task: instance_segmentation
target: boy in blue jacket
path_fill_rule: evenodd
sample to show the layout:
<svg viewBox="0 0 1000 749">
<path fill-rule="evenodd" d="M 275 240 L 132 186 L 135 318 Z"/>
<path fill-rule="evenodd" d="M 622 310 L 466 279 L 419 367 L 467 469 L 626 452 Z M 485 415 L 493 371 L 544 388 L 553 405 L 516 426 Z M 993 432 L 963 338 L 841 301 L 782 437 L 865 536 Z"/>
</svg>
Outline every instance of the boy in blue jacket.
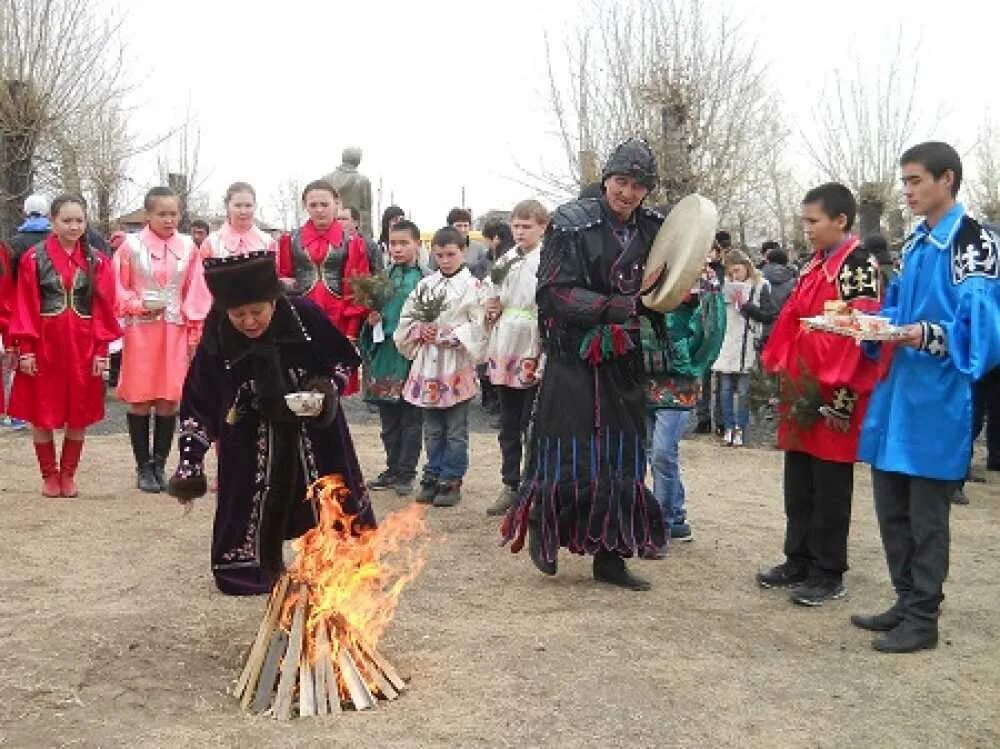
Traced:
<svg viewBox="0 0 1000 749">
<path fill-rule="evenodd" d="M 971 450 L 972 384 L 1000 363 L 1000 238 L 967 215 L 956 197 L 962 178 L 962 163 L 956 151 L 946 143 L 926 142 L 908 149 L 900 159 L 904 195 L 914 214 L 925 216 L 902 248 L 902 270 L 886 294 L 882 313 L 904 329 L 905 337 L 895 345 L 868 344 L 877 355 L 884 375 L 871 397 L 858 448 L 859 459 L 871 465 L 875 507 L 896 601 L 887 611 L 871 616 L 855 615 L 851 619 L 855 626 L 882 633 L 871 642 L 877 651 L 897 653 L 936 647 L 938 639 L 937 619 L 948 569 L 950 498 L 965 475 Z"/>
</svg>

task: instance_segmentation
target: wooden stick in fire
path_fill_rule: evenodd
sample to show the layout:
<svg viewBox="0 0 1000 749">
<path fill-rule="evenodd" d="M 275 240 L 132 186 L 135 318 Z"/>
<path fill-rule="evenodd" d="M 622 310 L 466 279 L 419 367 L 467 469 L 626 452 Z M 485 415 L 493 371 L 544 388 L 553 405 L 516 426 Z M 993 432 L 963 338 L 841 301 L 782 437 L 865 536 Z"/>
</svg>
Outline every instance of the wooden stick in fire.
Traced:
<svg viewBox="0 0 1000 749">
<path fill-rule="evenodd" d="M 272 590 L 267 607 L 255 640 L 249 654 L 244 668 L 236 684 L 234 695 L 238 698 L 242 697 L 242 704 L 245 710 L 248 707 L 253 696 L 259 674 L 264 662 L 271 636 L 279 618 L 289 582 L 289 577 L 283 574 Z"/>
<path fill-rule="evenodd" d="M 294 611 L 288 647 L 281 666 L 281 674 L 275 699 L 274 708 L 275 717 L 279 720 L 286 721 L 290 719 L 292 694 L 294 689 L 302 648 L 306 600 L 308 596 L 308 586 L 304 583 L 299 586 L 298 597 Z"/>
</svg>

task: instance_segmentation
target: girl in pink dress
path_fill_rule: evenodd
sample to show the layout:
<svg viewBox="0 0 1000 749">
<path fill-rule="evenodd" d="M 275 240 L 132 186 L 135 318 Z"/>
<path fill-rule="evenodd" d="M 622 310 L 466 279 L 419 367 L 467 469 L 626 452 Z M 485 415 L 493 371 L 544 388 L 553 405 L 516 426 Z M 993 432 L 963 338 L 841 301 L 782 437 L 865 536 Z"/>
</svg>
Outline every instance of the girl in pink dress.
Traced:
<svg viewBox="0 0 1000 749">
<path fill-rule="evenodd" d="M 245 182 L 235 182 L 228 187 L 225 196 L 226 222 L 216 231 L 211 233 L 201 245 L 200 250 L 202 258 L 216 258 L 247 254 L 247 253 L 266 249 L 277 254 L 277 242 L 255 226 L 256 193 L 252 186 Z"/>
<path fill-rule="evenodd" d="M 176 414 L 192 348 L 197 342 L 202 322 L 212 304 L 204 285 L 197 282 L 201 256 L 191 237 L 176 231 L 181 205 L 176 194 L 164 186 L 148 191 L 144 201 L 147 225 L 137 234 L 128 235 L 118 252 L 118 313 L 124 320 L 124 340 L 118 396 L 129 405 L 128 426 L 137 468 L 137 487 L 144 492 L 156 493 L 166 490 L 164 470 L 175 432 Z M 156 413 L 151 455 L 149 432 L 151 411 Z"/>
</svg>

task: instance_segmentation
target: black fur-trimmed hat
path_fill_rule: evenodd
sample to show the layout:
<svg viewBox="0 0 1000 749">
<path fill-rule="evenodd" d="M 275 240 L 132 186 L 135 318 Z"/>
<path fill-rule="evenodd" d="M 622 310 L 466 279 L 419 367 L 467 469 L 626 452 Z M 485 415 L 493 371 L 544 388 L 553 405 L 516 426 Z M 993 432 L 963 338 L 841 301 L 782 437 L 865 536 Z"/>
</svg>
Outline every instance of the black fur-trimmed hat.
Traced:
<svg viewBox="0 0 1000 749">
<path fill-rule="evenodd" d="M 206 283 L 213 296 L 216 306 L 223 309 L 230 309 L 247 304 L 266 301 L 273 301 L 283 294 L 282 287 L 277 275 L 276 258 L 273 252 L 264 250 L 221 258 L 209 258 L 204 261 L 204 272 Z"/>
<path fill-rule="evenodd" d="M 658 181 L 658 171 L 654 155 L 646 142 L 638 139 L 630 139 L 618 145 L 609 156 L 602 171 L 602 183 L 609 177 L 615 175 L 631 176 L 650 190 L 655 189 Z"/>
</svg>

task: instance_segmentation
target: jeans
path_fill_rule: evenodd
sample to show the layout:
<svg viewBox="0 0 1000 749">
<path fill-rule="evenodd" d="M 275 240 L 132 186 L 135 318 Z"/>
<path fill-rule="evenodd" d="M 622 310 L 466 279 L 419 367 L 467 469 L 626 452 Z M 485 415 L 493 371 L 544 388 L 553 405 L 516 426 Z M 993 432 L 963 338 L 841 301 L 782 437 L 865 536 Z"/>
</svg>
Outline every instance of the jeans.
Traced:
<svg viewBox="0 0 1000 749">
<path fill-rule="evenodd" d="M 420 408 L 401 399 L 398 403 L 378 403 L 381 426 L 381 437 L 386 454 L 387 472 L 401 481 L 410 481 L 415 477 L 417 463 L 420 455 L 423 423 L 423 415 Z"/>
<path fill-rule="evenodd" d="M 424 408 L 423 419 L 426 460 L 423 471 L 424 481 L 460 481 L 464 476 L 469 466 L 469 445 L 468 420 L 469 400 L 443 409 Z"/>
<path fill-rule="evenodd" d="M 516 490 L 520 485 L 523 448 L 523 439 L 528 427 L 538 387 L 520 389 L 503 386 L 494 386 L 499 396 L 501 425 L 498 437 L 502 457 L 501 478 L 504 485 Z"/>
<path fill-rule="evenodd" d="M 883 471 L 872 468 L 872 479 L 875 508 L 891 580 L 897 596 L 896 609 L 900 610 L 906 620 L 921 628 L 935 629 L 943 594 L 943 584 L 948 572 L 950 539 L 949 528 L 951 498 L 959 482 L 937 480 Z"/>
<path fill-rule="evenodd" d="M 677 525 L 686 522 L 685 492 L 679 464 L 679 442 L 689 422 L 690 410 L 659 409 L 650 415 L 651 444 L 650 459 L 654 495 L 661 507 L 665 523 L 669 525 Z"/>
<path fill-rule="evenodd" d="M 749 401 L 750 373 L 719 373 L 719 377 L 721 393 L 721 406 L 724 429 L 739 428 L 745 430 L 749 422 Z M 734 395 L 739 397 L 734 404 Z"/>
</svg>

